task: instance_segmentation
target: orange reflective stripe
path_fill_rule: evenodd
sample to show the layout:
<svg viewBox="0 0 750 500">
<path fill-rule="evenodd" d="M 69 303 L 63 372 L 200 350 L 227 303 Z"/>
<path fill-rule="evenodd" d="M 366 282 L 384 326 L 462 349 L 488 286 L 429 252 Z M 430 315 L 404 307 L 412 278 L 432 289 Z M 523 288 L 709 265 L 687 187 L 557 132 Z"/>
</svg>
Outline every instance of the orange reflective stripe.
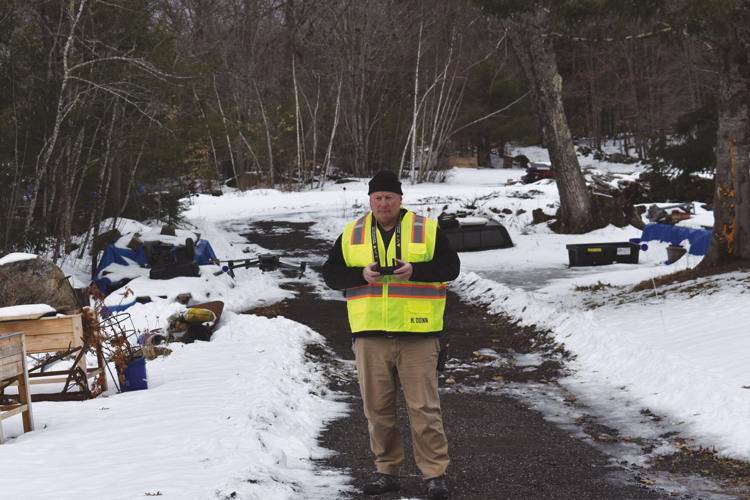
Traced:
<svg viewBox="0 0 750 500">
<path fill-rule="evenodd" d="M 445 299 L 447 292 L 447 286 L 444 284 L 433 286 L 434 285 L 412 284 L 389 284 L 388 297 L 399 298 L 437 299 Z"/>
<path fill-rule="evenodd" d="M 351 244 L 354 245 L 364 244 L 365 240 L 365 232 L 364 234 L 365 227 L 366 215 L 356 221 L 353 230 L 351 238 Z"/>
<path fill-rule="evenodd" d="M 363 286 L 355 287 L 346 289 L 346 300 L 365 298 L 367 297 L 372 298 L 383 298 L 383 284 L 369 284 Z"/>
<path fill-rule="evenodd" d="M 415 214 L 414 219 L 412 226 L 411 238 L 411 242 L 416 243 L 425 243 L 425 226 L 426 218 Z"/>
</svg>

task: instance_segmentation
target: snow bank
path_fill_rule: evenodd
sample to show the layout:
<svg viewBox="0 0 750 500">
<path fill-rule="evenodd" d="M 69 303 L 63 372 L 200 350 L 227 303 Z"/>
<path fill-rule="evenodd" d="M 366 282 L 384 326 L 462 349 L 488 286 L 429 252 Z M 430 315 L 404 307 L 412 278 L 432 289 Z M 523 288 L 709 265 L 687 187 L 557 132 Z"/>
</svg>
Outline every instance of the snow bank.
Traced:
<svg viewBox="0 0 750 500">
<path fill-rule="evenodd" d="M 716 278 L 716 284 L 734 278 L 735 285 L 716 288 L 712 294 L 697 293 L 692 295 L 676 292 L 666 295 L 657 291 L 653 299 L 645 292 L 623 304 L 618 303 L 618 294 L 625 295 L 626 289 L 610 290 L 611 301 L 589 311 L 581 304 L 586 294 L 572 292 L 570 282 L 538 291 L 515 290 L 474 273 L 462 274 L 452 287 L 465 298 L 487 305 L 492 312 L 506 314 L 520 323 L 551 331 L 555 338 L 576 356 L 570 366 L 576 373 L 561 382 L 577 393 L 582 385 L 606 385 L 613 394 L 624 388 L 628 396 L 657 414 L 666 415 L 672 423 L 683 426 L 683 432 L 704 446 L 715 447 L 720 454 L 744 460 L 750 459 L 750 428 L 745 424 L 750 411 L 749 379 L 745 353 L 750 352 L 750 336 L 744 335 L 750 318 L 743 282 L 749 277 Z"/>
</svg>

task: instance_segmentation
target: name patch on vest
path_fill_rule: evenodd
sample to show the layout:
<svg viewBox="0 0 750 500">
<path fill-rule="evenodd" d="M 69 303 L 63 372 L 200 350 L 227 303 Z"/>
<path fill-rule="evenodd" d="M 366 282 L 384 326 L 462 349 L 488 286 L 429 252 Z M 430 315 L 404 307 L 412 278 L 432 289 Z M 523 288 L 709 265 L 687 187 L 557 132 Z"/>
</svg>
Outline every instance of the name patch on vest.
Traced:
<svg viewBox="0 0 750 500">
<path fill-rule="evenodd" d="M 427 324 L 430 320 L 426 317 L 411 317 L 409 321 L 413 324 Z"/>
</svg>

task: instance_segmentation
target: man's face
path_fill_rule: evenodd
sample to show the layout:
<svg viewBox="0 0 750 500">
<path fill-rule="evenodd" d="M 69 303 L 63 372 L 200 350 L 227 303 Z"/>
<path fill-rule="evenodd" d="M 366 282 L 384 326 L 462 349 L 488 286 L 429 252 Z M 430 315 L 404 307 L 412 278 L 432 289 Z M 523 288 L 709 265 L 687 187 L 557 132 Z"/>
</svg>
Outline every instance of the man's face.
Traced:
<svg viewBox="0 0 750 500">
<path fill-rule="evenodd" d="M 402 197 L 395 193 L 387 191 L 378 191 L 370 194 L 370 207 L 375 218 L 381 225 L 395 223 L 398 219 L 400 211 Z"/>
</svg>

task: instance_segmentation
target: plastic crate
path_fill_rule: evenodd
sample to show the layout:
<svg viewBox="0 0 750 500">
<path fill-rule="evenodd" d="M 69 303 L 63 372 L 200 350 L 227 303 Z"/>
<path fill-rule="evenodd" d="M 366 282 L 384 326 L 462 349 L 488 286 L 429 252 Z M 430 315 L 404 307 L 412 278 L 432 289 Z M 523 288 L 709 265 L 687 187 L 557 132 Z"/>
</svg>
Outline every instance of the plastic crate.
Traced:
<svg viewBox="0 0 750 500">
<path fill-rule="evenodd" d="M 608 243 L 597 243 L 575 244 L 565 245 L 568 251 L 570 267 L 581 266 L 587 266 L 606 265 L 616 263 L 623 263 L 638 264 L 640 246 L 636 244 L 628 242 L 610 242 Z"/>
</svg>

